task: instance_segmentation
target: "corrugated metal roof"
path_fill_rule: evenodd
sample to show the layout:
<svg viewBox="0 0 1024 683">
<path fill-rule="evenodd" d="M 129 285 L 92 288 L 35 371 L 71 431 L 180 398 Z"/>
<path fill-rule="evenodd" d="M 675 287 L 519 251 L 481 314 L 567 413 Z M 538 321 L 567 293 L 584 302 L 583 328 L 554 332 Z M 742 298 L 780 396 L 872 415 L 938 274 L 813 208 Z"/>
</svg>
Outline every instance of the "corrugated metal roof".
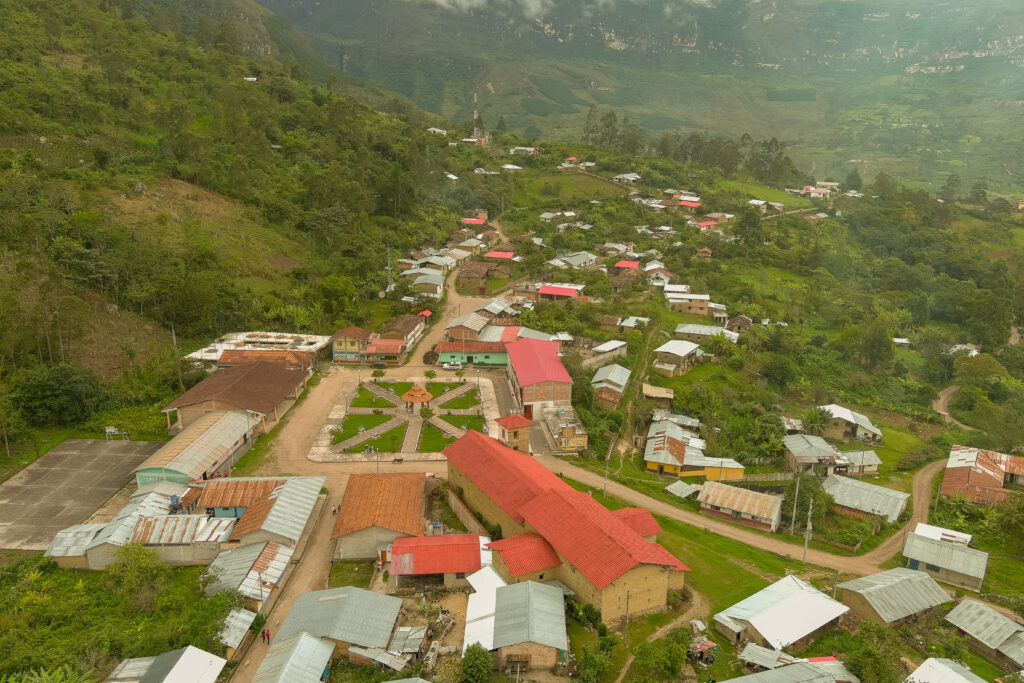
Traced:
<svg viewBox="0 0 1024 683">
<path fill-rule="evenodd" d="M 913 531 L 917 535 L 932 539 L 964 545 L 968 545 L 972 539 L 972 535 L 948 529 L 919 522 Z"/>
<path fill-rule="evenodd" d="M 274 543 L 268 542 L 250 544 L 221 552 L 210 565 L 206 573 L 213 579 L 204 590 L 207 596 L 227 591 L 237 591 L 249 598 L 260 601 L 266 600 L 287 569 L 293 552 L 291 548 Z"/>
<path fill-rule="evenodd" d="M 319 683 L 331 659 L 335 646 L 332 642 L 315 637 L 304 631 L 285 638 L 278 637 L 271 645 L 264 659 L 253 678 L 253 683 Z"/>
<path fill-rule="evenodd" d="M 81 524 L 69 527 L 59 531 L 44 554 L 47 557 L 76 557 L 83 556 L 95 537 L 107 525 L 103 524 Z"/>
<path fill-rule="evenodd" d="M 985 679 L 976 675 L 966 667 L 952 660 L 944 658 L 928 658 L 906 679 L 907 683 L 985 683 Z"/>
<path fill-rule="evenodd" d="M 260 528 L 266 531 L 277 534 L 293 541 L 299 540 L 326 479 L 322 476 L 315 477 L 291 477 L 271 493 L 270 498 L 275 501 Z"/>
<path fill-rule="evenodd" d="M 496 594 L 499 588 L 506 586 L 506 582 L 490 567 L 485 567 L 466 578 L 475 591 L 468 598 L 466 613 L 466 623 L 463 641 L 463 651 L 474 643 L 479 643 L 487 650 L 492 650 L 495 624 Z"/>
<path fill-rule="evenodd" d="M 132 535 L 139 517 L 165 515 L 169 514 L 171 497 L 162 493 L 152 492 L 146 494 L 133 496 L 125 507 L 116 515 L 114 519 L 101 530 L 88 545 L 87 550 L 107 543 L 119 546 L 128 542 Z M 182 495 L 187 490 L 187 486 L 181 485 Z"/>
<path fill-rule="evenodd" d="M 877 466 L 881 464 L 881 460 L 874 450 L 859 450 L 855 451 L 843 451 L 843 454 L 852 466 Z"/>
<path fill-rule="evenodd" d="M 139 683 L 176 683 L 181 680 L 191 683 L 215 683 L 226 664 L 226 660 L 193 646 L 187 646 L 181 649 L 163 653 L 157 656 L 141 678 Z"/>
<path fill-rule="evenodd" d="M 845 668 L 841 662 L 835 661 L 817 662 L 800 661 L 774 669 L 735 678 L 728 681 L 742 681 L 746 683 L 859 683 L 859 679 Z"/>
<path fill-rule="evenodd" d="M 557 588 L 531 581 L 500 587 L 496 592 L 496 603 L 493 647 L 496 648 L 530 642 L 563 650 L 569 649 L 566 630 L 564 601 L 562 591 Z"/>
<path fill-rule="evenodd" d="M 965 599 L 946 615 L 946 620 L 961 630 L 990 648 L 1002 651 L 1002 646 L 1009 641 L 1016 635 L 1024 633 L 1024 627 L 985 604 L 974 600 Z"/>
<path fill-rule="evenodd" d="M 716 615 L 716 620 L 721 616 L 734 620 L 751 624 L 772 647 L 780 649 L 796 641 L 847 612 L 850 608 L 831 598 L 795 576 L 787 576 Z"/>
<path fill-rule="evenodd" d="M 896 521 L 905 509 L 911 494 L 890 489 L 847 477 L 834 475 L 829 475 L 821 485 L 833 498 L 837 505 L 881 516 L 891 523 Z"/>
<path fill-rule="evenodd" d="M 592 386 L 608 386 L 620 392 L 627 384 L 631 375 L 631 371 L 623 366 L 616 364 L 611 364 L 600 368 L 596 371 L 591 381 Z"/>
<path fill-rule="evenodd" d="M 445 329 L 450 329 L 456 327 L 464 327 L 478 332 L 488 325 L 489 321 L 486 317 L 474 312 L 457 317 L 452 322 L 447 325 Z"/>
<path fill-rule="evenodd" d="M 388 647 L 389 651 L 400 653 L 417 653 L 419 649 L 426 637 L 427 626 L 400 626 L 396 630 Z"/>
<path fill-rule="evenodd" d="M 279 629 L 279 637 L 287 637 L 304 631 L 319 637 L 329 637 L 335 640 L 365 647 L 386 647 L 390 638 L 402 604 L 401 599 L 353 587 L 341 587 L 327 590 L 310 592 L 298 597 L 285 620 Z"/>
<path fill-rule="evenodd" d="M 198 479 L 206 472 L 211 471 L 228 457 L 232 448 L 258 423 L 247 411 L 215 411 L 203 414 L 136 468 L 135 472 L 154 469 L 170 471 L 184 475 L 191 479 Z"/>
<path fill-rule="evenodd" d="M 224 624 L 219 633 L 219 640 L 226 646 L 232 648 L 238 648 L 244 638 L 256 616 L 255 612 L 246 609 L 236 608 L 231 610 L 225 619 Z"/>
<path fill-rule="evenodd" d="M 707 481 L 697 498 L 701 503 L 731 510 L 736 510 L 746 514 L 768 520 L 774 520 L 780 513 L 783 500 L 781 496 L 771 495 L 724 484 L 714 481 Z"/>
<path fill-rule="evenodd" d="M 838 587 L 862 595 L 885 622 L 890 623 L 952 600 L 927 573 L 904 568 L 895 568 L 879 573 L 838 584 Z"/>
<path fill-rule="evenodd" d="M 916 560 L 983 580 L 986 572 L 988 557 L 988 553 L 959 544 L 936 540 L 910 532 L 907 537 L 903 550 L 903 554 L 906 558 Z"/>
<path fill-rule="evenodd" d="M 882 436 L 881 431 L 876 427 L 873 424 L 867 416 L 839 405 L 835 404 L 818 406 L 818 409 L 826 411 L 835 419 L 840 419 L 850 423 L 855 424 L 867 431 L 877 436 Z"/>
<path fill-rule="evenodd" d="M 679 480 L 664 488 L 665 490 L 672 494 L 685 499 L 701 490 L 698 487 Z"/>
<path fill-rule="evenodd" d="M 737 343 L 740 335 L 723 327 L 709 325 L 695 324 L 678 324 L 675 329 L 675 335 L 692 335 L 703 336 L 711 338 L 720 335 L 724 336 L 727 340 L 733 343 Z M 715 307 L 715 304 L 710 305 Z"/>
<path fill-rule="evenodd" d="M 764 647 L 752 642 L 748 642 L 741 653 L 737 656 L 743 661 L 757 665 L 766 669 L 775 669 L 792 663 L 798 660 L 794 657 L 784 652 Z"/>
<path fill-rule="evenodd" d="M 793 455 L 797 462 L 804 464 L 816 464 L 820 462 L 833 462 L 841 457 L 837 450 L 820 437 L 806 434 L 785 435 L 783 442 L 786 449 Z"/>
<path fill-rule="evenodd" d="M 692 342 L 681 340 L 671 340 L 658 347 L 655 351 L 657 353 L 667 353 L 678 357 L 683 358 L 699 350 L 699 346 Z"/>
<path fill-rule="evenodd" d="M 152 665 L 156 658 L 154 655 L 150 657 L 136 658 L 123 660 L 117 665 L 105 681 L 105 683 L 138 683 Z"/>
<path fill-rule="evenodd" d="M 372 660 L 395 671 L 402 671 L 408 664 L 412 655 L 403 655 L 395 654 L 381 648 L 366 648 L 353 646 L 348 649 L 350 653 Z"/>
<path fill-rule="evenodd" d="M 235 522 L 234 518 L 211 518 L 204 515 L 161 515 L 159 516 L 139 516 L 129 541 L 146 545 L 181 544 L 189 544 L 199 542 L 224 542 L 230 534 Z"/>
</svg>

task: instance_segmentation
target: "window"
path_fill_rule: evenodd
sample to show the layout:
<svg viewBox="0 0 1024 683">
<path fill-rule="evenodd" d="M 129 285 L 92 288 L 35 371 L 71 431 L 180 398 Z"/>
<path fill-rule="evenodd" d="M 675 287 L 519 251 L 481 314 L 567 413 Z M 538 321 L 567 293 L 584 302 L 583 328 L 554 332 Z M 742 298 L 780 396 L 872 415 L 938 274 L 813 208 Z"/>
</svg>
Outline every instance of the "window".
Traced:
<svg viewBox="0 0 1024 683">
<path fill-rule="evenodd" d="M 926 562 L 926 569 L 933 572 L 939 572 L 941 568 L 937 566 L 932 564 L 927 564 Z"/>
<path fill-rule="evenodd" d="M 543 580 L 544 578 L 544 574 L 539 574 L 538 577 L 539 580 Z"/>
<path fill-rule="evenodd" d="M 466 574 L 462 572 L 459 572 L 455 574 L 455 578 L 459 580 L 464 579 L 465 579 Z"/>
</svg>

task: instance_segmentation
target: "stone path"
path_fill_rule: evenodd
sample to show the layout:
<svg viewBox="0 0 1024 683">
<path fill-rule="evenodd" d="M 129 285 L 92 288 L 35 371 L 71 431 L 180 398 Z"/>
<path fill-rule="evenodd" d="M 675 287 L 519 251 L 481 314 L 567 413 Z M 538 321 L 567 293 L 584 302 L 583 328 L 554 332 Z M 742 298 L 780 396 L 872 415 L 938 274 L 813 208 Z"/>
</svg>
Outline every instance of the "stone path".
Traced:
<svg viewBox="0 0 1024 683">
<path fill-rule="evenodd" d="M 463 430 L 438 416 L 434 416 L 430 418 L 429 423 L 440 430 L 446 435 L 453 438 L 459 438 L 465 434 Z"/>
<path fill-rule="evenodd" d="M 408 418 L 408 426 L 401 449 L 403 453 L 416 451 L 418 446 L 423 426 L 423 420 L 417 413 Z"/>
<path fill-rule="evenodd" d="M 384 388 L 374 382 L 367 382 L 362 386 L 375 396 L 391 402 L 394 406 L 399 407 L 403 404 L 401 398 L 390 390 Z M 393 410 L 391 409 L 383 409 L 386 410 Z"/>
</svg>

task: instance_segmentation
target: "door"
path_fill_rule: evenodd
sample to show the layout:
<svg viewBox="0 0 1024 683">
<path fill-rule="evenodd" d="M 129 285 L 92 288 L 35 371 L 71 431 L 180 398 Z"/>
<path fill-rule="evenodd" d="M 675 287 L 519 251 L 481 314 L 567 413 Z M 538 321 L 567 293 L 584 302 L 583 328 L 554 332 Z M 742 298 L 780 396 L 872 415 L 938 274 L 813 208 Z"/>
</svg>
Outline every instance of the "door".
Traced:
<svg viewBox="0 0 1024 683">
<path fill-rule="evenodd" d="M 527 420 L 532 419 L 532 405 L 524 405 L 524 416 Z"/>
<path fill-rule="evenodd" d="M 919 567 L 919 561 L 917 560 L 911 559 L 909 562 L 909 568 L 913 570 L 917 570 Z"/>
<path fill-rule="evenodd" d="M 387 562 L 387 551 L 385 550 L 381 550 L 380 553 L 380 560 L 383 564 Z"/>
<path fill-rule="evenodd" d="M 467 355 L 466 358 L 466 364 L 471 364 L 475 361 L 473 361 L 473 356 L 469 355 Z"/>
</svg>

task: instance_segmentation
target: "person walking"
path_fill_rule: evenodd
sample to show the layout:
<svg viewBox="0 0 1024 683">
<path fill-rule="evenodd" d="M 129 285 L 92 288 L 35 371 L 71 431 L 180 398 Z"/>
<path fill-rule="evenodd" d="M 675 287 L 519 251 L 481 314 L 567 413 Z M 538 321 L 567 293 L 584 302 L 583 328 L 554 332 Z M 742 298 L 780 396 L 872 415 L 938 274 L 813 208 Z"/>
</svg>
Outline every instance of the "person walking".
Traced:
<svg viewBox="0 0 1024 683">
<path fill-rule="evenodd" d="M 265 644 L 266 642 L 266 632 L 265 630 L 261 630 L 261 639 Z"/>
<path fill-rule="evenodd" d="M 271 640 L 271 636 L 269 630 L 269 629 L 265 631 L 266 635 L 266 641 L 269 646 Z"/>
</svg>

